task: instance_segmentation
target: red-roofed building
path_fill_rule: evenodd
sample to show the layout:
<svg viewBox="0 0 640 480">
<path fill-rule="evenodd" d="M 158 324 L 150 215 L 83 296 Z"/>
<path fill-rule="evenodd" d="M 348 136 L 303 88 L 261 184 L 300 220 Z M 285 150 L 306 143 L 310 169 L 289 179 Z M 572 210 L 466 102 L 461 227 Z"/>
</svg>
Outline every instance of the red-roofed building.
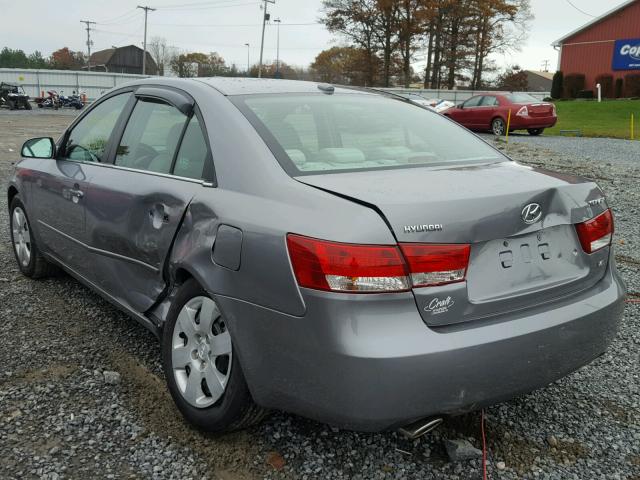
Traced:
<svg viewBox="0 0 640 480">
<path fill-rule="evenodd" d="M 601 16 L 596 18 L 587 24 L 556 41 L 553 46 L 559 49 L 559 68 L 566 76 L 575 73 L 585 74 L 585 88 L 595 90 L 596 77 L 604 74 L 612 75 L 614 79 L 623 78 L 629 74 L 640 74 L 640 0 L 628 0 Z"/>
</svg>

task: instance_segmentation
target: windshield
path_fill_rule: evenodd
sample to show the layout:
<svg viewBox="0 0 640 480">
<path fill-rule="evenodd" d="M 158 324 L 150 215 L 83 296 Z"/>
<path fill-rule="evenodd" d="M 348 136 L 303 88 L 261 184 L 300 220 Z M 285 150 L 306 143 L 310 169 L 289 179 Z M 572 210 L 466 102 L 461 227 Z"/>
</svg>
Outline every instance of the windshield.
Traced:
<svg viewBox="0 0 640 480">
<path fill-rule="evenodd" d="M 512 93 L 505 96 L 513 103 L 538 103 L 541 101 L 536 98 L 528 94 L 522 93 Z"/>
<path fill-rule="evenodd" d="M 452 163 L 473 163 L 502 161 L 506 158 L 467 130 L 435 113 L 403 101 L 378 95 L 362 94 L 322 94 L 278 95 L 252 95 L 237 97 L 234 101 L 256 128 L 285 170 L 291 175 L 339 172 L 349 170 L 365 170 L 433 166 Z"/>
</svg>

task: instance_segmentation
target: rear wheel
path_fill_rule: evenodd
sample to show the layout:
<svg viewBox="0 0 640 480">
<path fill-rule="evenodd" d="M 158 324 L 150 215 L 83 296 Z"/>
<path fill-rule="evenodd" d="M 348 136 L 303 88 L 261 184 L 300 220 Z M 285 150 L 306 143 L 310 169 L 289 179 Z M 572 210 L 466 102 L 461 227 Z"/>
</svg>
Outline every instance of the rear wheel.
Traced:
<svg viewBox="0 0 640 480">
<path fill-rule="evenodd" d="M 40 278 L 48 276 L 56 272 L 56 267 L 47 261 L 41 254 L 36 243 L 25 208 L 18 195 L 11 200 L 10 213 L 10 231 L 14 254 L 21 272 L 26 276 L 32 278 Z"/>
<path fill-rule="evenodd" d="M 493 120 L 491 124 L 491 128 L 494 135 L 501 136 L 505 134 L 506 130 L 506 125 L 503 119 L 499 117 L 498 117 L 494 119 Z"/>
<path fill-rule="evenodd" d="M 544 128 L 539 128 L 535 129 L 528 129 L 528 133 L 532 136 L 537 136 L 542 134 L 544 130 Z"/>
<path fill-rule="evenodd" d="M 260 421 L 266 412 L 254 404 L 247 386 L 238 358 L 234 354 L 233 343 L 225 319 L 216 304 L 194 280 L 188 280 L 180 288 L 171 307 L 163 332 L 162 345 L 163 368 L 170 392 L 178 408 L 187 420 L 200 429 L 211 432 L 223 432 L 245 428 Z"/>
<path fill-rule="evenodd" d="M 15 110 L 16 106 L 14 101 L 10 100 L 7 103 L 8 106 L 10 110 Z"/>
<path fill-rule="evenodd" d="M 29 101 L 25 101 L 25 105 L 24 105 L 26 110 L 31 110 L 32 108 L 32 106 L 30 102 Z"/>
</svg>

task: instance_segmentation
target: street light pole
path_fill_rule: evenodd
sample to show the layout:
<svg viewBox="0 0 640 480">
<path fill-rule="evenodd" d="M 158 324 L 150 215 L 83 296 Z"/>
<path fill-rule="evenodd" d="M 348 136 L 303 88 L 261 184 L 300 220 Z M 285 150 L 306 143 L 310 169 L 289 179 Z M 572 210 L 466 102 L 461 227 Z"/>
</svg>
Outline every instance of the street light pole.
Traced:
<svg viewBox="0 0 640 480">
<path fill-rule="evenodd" d="M 262 77 L 263 54 L 264 46 L 264 38 L 265 32 L 266 22 L 269 18 L 269 15 L 267 11 L 267 7 L 269 3 L 275 4 L 275 0 L 263 0 L 264 4 L 264 10 L 262 32 L 260 54 L 258 73 L 258 78 Z"/>
<path fill-rule="evenodd" d="M 147 40 L 147 16 L 149 11 L 154 11 L 157 9 L 146 6 L 137 6 L 137 8 L 144 10 L 145 14 L 144 30 L 143 53 L 142 74 L 145 75 L 146 73 L 146 56 L 147 48 L 146 50 Z"/>
<path fill-rule="evenodd" d="M 277 49 L 276 70 L 276 78 L 280 78 L 280 65 L 279 58 L 280 38 L 279 31 L 281 20 L 282 19 L 278 18 L 273 20 L 275 21 L 273 22 L 277 23 Z"/>
<path fill-rule="evenodd" d="M 250 75 L 250 44 L 248 43 L 243 44 L 247 47 L 247 77 L 251 76 Z"/>
</svg>

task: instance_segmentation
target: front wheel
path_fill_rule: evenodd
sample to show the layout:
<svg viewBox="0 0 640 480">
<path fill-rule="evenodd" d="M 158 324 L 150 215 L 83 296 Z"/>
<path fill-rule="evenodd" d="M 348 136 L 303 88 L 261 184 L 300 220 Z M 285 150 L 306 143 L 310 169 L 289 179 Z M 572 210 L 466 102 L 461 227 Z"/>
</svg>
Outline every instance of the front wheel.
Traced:
<svg viewBox="0 0 640 480">
<path fill-rule="evenodd" d="M 494 135 L 498 136 L 502 136 L 505 134 L 506 130 L 506 125 L 503 119 L 499 117 L 493 120 L 491 124 L 491 128 Z"/>
<path fill-rule="evenodd" d="M 528 133 L 532 136 L 538 136 L 542 134 L 544 130 L 544 128 L 538 128 L 534 129 L 528 129 Z"/>
<path fill-rule="evenodd" d="M 29 101 L 26 101 L 25 104 L 25 109 L 28 110 L 32 110 L 32 106 Z"/>
<path fill-rule="evenodd" d="M 27 216 L 26 209 L 19 196 L 17 194 L 12 200 L 10 206 L 10 231 L 14 254 L 20 270 L 26 276 L 32 278 L 39 278 L 48 276 L 55 273 L 56 268 L 45 259 L 41 254 L 36 242 L 32 231 L 30 222 Z"/>
<path fill-rule="evenodd" d="M 171 307 L 163 332 L 162 341 L 162 355 L 164 371 L 170 392 L 178 408 L 186 419 L 201 430 L 212 432 L 222 432 L 242 429 L 260 421 L 266 412 L 254 404 L 249 391 L 238 359 L 234 352 L 233 341 L 225 319 L 213 299 L 193 280 L 188 280 L 180 288 Z"/>
</svg>

